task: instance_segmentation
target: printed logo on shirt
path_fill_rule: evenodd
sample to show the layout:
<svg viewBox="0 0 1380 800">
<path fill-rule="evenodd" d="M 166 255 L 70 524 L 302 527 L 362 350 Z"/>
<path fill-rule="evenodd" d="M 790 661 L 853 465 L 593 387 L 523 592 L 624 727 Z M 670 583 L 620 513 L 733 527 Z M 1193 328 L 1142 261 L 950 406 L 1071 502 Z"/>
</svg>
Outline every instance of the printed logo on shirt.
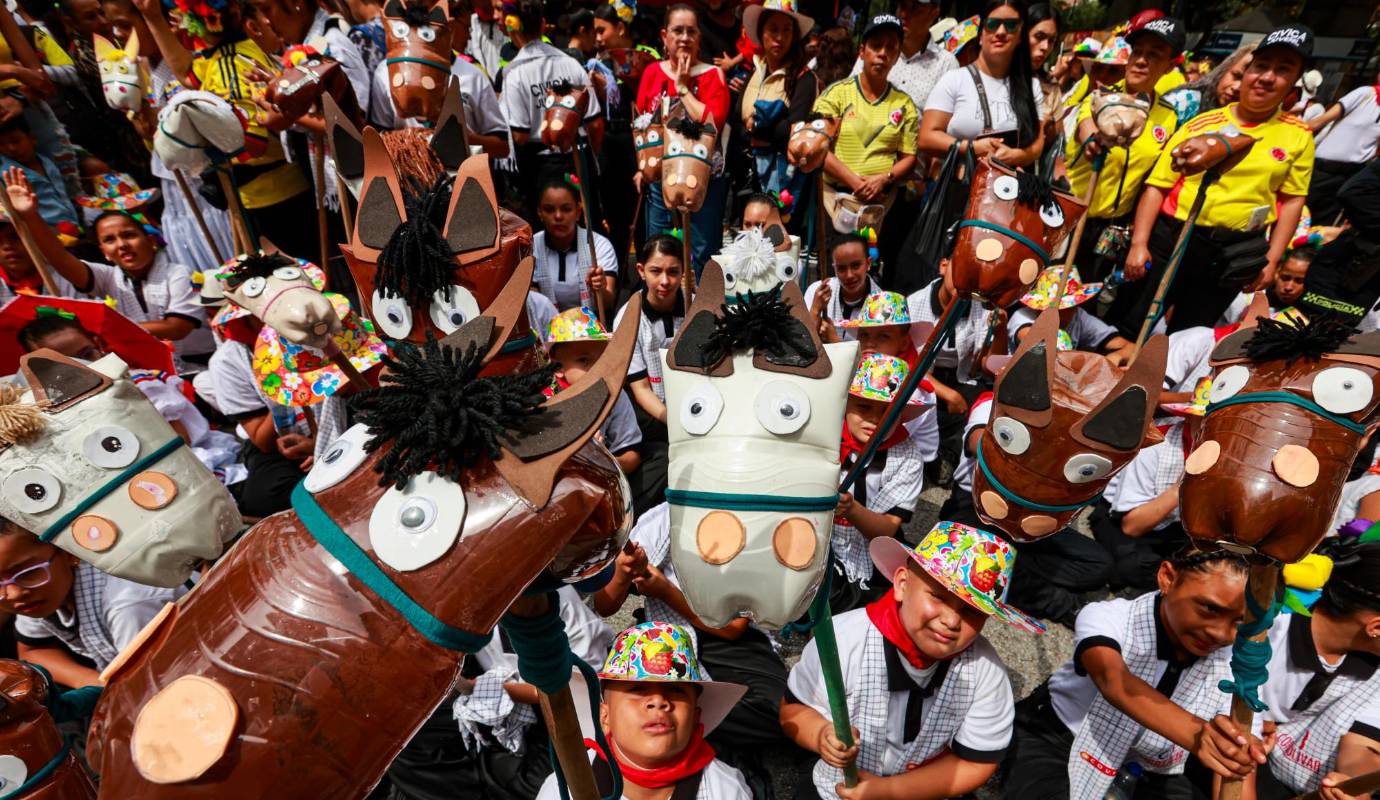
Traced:
<svg viewBox="0 0 1380 800">
<path fill-rule="evenodd" d="M 1284 148 L 1276 147 L 1270 151 L 1271 156 L 1278 162 L 1284 162 L 1288 156 Z"/>
<path fill-rule="evenodd" d="M 1320 772 L 1323 767 L 1321 760 L 1315 757 L 1308 755 L 1304 752 L 1311 731 L 1305 733 L 1302 739 L 1296 742 L 1288 733 L 1281 732 L 1278 737 L 1278 748 L 1287 758 L 1312 772 Z"/>
<path fill-rule="evenodd" d="M 1162 126 L 1156 124 L 1152 129 L 1152 135 L 1156 142 L 1160 144 L 1164 143 L 1168 136 L 1166 129 Z"/>
<path fill-rule="evenodd" d="M 1117 769 L 1107 765 L 1086 751 L 1080 751 L 1079 756 L 1086 761 L 1096 769 L 1106 775 L 1112 777 L 1117 776 Z"/>
<path fill-rule="evenodd" d="M 889 116 L 890 122 L 893 126 L 899 126 L 904 116 L 903 109 L 897 108 L 891 111 Z"/>
<path fill-rule="evenodd" d="M 1181 761 L 1186 757 L 1187 752 L 1181 748 L 1171 745 L 1167 752 L 1168 755 L 1161 757 L 1141 755 L 1140 759 L 1147 766 L 1160 771 L 1166 770 L 1172 767 Z"/>
</svg>

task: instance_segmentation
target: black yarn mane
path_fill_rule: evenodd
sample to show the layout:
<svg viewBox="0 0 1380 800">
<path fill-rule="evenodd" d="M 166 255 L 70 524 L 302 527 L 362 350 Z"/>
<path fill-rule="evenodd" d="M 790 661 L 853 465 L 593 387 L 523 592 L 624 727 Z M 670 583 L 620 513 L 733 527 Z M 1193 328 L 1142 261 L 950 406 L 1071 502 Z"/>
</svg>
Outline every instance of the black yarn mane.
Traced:
<svg viewBox="0 0 1380 800">
<path fill-rule="evenodd" d="M 1054 184 L 1050 181 L 1032 172 L 1017 169 L 1015 173 L 1018 184 L 1017 200 L 1022 203 L 1029 204 L 1035 204 L 1037 208 L 1044 208 L 1057 203 Z"/>
<path fill-rule="evenodd" d="M 254 277 L 268 278 L 276 269 L 286 266 L 297 266 L 296 260 L 280 253 L 269 253 L 258 252 L 247 256 L 242 260 L 237 260 L 229 268 L 228 273 L 224 280 L 224 286 L 233 290 L 246 281 Z"/>
<path fill-rule="evenodd" d="M 562 79 L 551 84 L 549 88 L 554 95 L 559 96 L 565 96 L 570 94 L 575 91 L 577 87 L 569 80 Z"/>
<path fill-rule="evenodd" d="M 427 307 L 436 291 L 445 290 L 447 301 L 452 284 L 451 277 L 457 266 L 442 231 L 453 179 L 443 174 L 428 188 L 420 192 L 404 192 L 405 220 L 393 232 L 378 257 L 375 285 L 383 295 L 402 297 L 412 308 Z"/>
<path fill-rule="evenodd" d="M 705 340 L 704 351 L 707 363 L 714 364 L 740 350 L 750 350 L 778 355 L 792 354 L 810 356 L 813 344 L 808 337 L 808 331 L 791 314 L 789 306 L 780 299 L 781 289 L 780 284 L 766 293 L 748 292 L 747 297 L 732 305 L 722 304 L 722 315 L 717 319 L 714 331 Z"/>
<path fill-rule="evenodd" d="M 691 120 L 688 116 L 678 115 L 668 120 L 665 124 L 666 128 L 671 130 L 686 138 L 694 140 L 704 135 L 708 125 Z"/>
<path fill-rule="evenodd" d="M 1259 362 L 1283 359 L 1290 363 L 1301 357 L 1315 360 L 1335 351 L 1354 333 L 1353 328 L 1337 317 L 1330 315 L 1318 315 L 1305 322 L 1290 323 L 1267 318 L 1258 319 L 1256 330 L 1245 344 L 1246 355 L 1250 360 Z"/>
<path fill-rule="evenodd" d="M 472 343 L 466 352 L 443 346 L 429 335 L 424 347 L 400 342 L 394 356 L 384 356 L 385 369 L 379 387 L 360 393 L 352 402 L 353 409 L 372 435 L 365 448 L 369 453 L 391 443 L 392 447 L 374 467 L 381 477 L 378 485 L 402 488 L 410 478 L 429 469 L 455 482 L 478 460 L 500 456 L 498 436 L 516 427 L 521 418 L 533 414 L 545 399 L 542 390 L 550 384 L 555 364 L 527 373 L 478 377 L 485 353 Z"/>
<path fill-rule="evenodd" d="M 420 0 L 408 0 L 403 5 L 401 18 L 412 28 L 430 27 L 433 23 L 430 14 L 433 4 Z"/>
</svg>

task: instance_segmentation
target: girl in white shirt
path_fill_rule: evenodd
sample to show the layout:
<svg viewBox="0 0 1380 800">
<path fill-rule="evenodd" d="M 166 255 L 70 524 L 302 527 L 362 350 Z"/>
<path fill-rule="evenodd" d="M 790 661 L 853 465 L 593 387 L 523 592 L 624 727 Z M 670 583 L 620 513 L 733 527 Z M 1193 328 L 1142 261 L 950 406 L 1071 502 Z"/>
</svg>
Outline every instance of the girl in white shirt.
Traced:
<svg viewBox="0 0 1380 800">
<path fill-rule="evenodd" d="M 612 244 L 600 234 L 594 233 L 594 259 L 590 254 L 586 229 L 580 224 L 583 214 L 579 189 L 568 180 L 548 182 L 540 191 L 538 213 L 544 229 L 533 236 L 533 253 L 536 263 L 534 282 L 538 290 L 554 303 L 559 310 L 580 307 L 596 309 L 595 293 L 602 296 L 603 309 L 611 309 L 616 293 L 615 279 L 619 262 Z"/>
</svg>

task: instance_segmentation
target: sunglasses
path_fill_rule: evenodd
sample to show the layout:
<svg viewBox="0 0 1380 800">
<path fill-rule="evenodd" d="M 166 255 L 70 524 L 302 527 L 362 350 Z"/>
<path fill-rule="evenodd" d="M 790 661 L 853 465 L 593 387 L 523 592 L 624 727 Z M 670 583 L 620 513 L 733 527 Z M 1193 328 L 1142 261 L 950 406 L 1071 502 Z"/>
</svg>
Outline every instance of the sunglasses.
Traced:
<svg viewBox="0 0 1380 800">
<path fill-rule="evenodd" d="M 1005 29 L 1007 33 L 1013 34 L 1019 31 L 1023 25 L 1023 21 L 1018 18 L 989 18 L 984 21 L 985 29 L 989 32 L 995 33 L 1001 28 Z"/>
<path fill-rule="evenodd" d="M 34 565 L 18 572 L 8 579 L 0 579 L 0 594 L 10 585 L 16 585 L 22 588 L 32 589 L 44 586 L 51 580 L 50 564 L 51 559 Z"/>
</svg>

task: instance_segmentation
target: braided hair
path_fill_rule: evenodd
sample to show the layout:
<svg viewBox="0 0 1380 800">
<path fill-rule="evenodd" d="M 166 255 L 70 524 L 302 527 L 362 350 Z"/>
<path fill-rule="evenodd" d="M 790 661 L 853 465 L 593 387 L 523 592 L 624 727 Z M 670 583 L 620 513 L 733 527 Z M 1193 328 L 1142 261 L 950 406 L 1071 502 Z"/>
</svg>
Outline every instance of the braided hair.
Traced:
<svg viewBox="0 0 1380 800">
<path fill-rule="evenodd" d="M 1315 551 L 1333 560 L 1333 571 L 1323 588 L 1317 607 L 1331 616 L 1342 617 L 1361 611 L 1380 612 L 1380 542 L 1357 543 L 1352 537 L 1334 537 L 1325 540 Z"/>
<path fill-rule="evenodd" d="M 1249 575 L 1251 564 L 1244 556 L 1225 550 L 1202 550 L 1191 544 L 1177 551 L 1167 560 L 1178 573 L 1194 572 L 1207 574 L 1219 568 L 1225 569 L 1234 574 Z"/>
</svg>

